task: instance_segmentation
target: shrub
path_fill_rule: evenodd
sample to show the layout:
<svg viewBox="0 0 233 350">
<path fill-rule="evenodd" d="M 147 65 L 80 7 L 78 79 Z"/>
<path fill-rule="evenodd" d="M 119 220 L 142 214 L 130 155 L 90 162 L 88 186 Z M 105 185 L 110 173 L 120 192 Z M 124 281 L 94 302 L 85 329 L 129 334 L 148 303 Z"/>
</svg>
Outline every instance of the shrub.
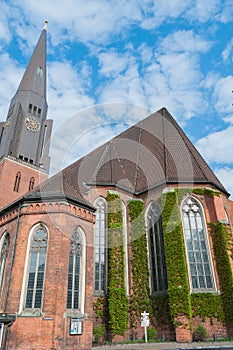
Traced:
<svg viewBox="0 0 233 350">
<path fill-rule="evenodd" d="M 204 341 L 208 336 L 208 334 L 206 330 L 203 326 L 200 325 L 194 330 L 193 335 L 193 340 L 196 341 Z"/>
<path fill-rule="evenodd" d="M 99 344 L 101 344 L 103 342 L 105 334 L 105 326 L 103 325 L 95 325 L 93 329 L 94 341 L 98 343 Z"/>
<path fill-rule="evenodd" d="M 148 327 L 147 330 L 147 335 L 148 341 L 155 340 L 156 340 L 157 336 L 157 331 L 156 329 L 152 327 Z"/>
</svg>

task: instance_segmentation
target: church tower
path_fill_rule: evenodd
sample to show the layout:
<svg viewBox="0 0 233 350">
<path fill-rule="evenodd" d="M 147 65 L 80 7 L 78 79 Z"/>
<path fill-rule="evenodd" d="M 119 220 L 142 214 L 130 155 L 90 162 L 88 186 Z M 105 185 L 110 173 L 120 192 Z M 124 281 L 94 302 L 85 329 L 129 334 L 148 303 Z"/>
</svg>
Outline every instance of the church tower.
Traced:
<svg viewBox="0 0 233 350">
<path fill-rule="evenodd" d="M 46 50 L 47 28 L 47 20 L 23 77 L 15 94 L 11 101 L 7 117 L 5 122 L 0 123 L 0 188 L 1 192 L 0 203 L 0 208 L 4 206 L 30 190 L 48 177 L 50 161 L 49 152 L 49 148 L 52 126 L 52 120 L 46 120 L 47 112 L 46 87 L 47 83 L 46 72 Z"/>
</svg>

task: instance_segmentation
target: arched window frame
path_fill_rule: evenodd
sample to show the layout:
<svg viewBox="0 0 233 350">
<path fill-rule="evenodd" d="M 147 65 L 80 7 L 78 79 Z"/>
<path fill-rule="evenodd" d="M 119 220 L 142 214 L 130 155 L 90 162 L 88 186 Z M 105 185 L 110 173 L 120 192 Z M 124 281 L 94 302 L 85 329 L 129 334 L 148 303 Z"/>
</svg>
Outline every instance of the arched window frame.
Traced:
<svg viewBox="0 0 233 350">
<path fill-rule="evenodd" d="M 73 229 L 70 242 L 69 259 L 69 266 L 70 268 L 70 262 L 71 253 L 74 258 L 74 255 L 79 254 L 79 259 L 80 257 L 79 264 L 79 281 L 78 306 L 77 308 L 67 308 L 66 316 L 70 315 L 68 314 L 75 316 L 77 313 L 77 315 L 84 314 L 85 294 L 85 286 L 86 264 L 86 236 L 84 230 L 79 226 L 78 226 Z M 75 272 L 74 266 L 73 266 L 72 277 L 72 281 L 74 281 L 75 276 L 73 275 Z M 69 269 L 68 267 L 68 284 L 69 282 Z M 68 287 L 67 289 L 67 297 L 68 299 Z M 76 235 L 77 239 L 75 237 Z M 73 294 L 72 297 L 73 299 Z M 66 300 L 67 303 L 67 299 Z"/>
<path fill-rule="evenodd" d="M 49 233 L 48 229 L 46 225 L 40 222 L 33 226 L 30 231 L 28 239 L 27 251 L 26 255 L 24 271 L 23 283 L 22 288 L 19 309 L 19 313 L 21 314 L 37 316 L 41 316 L 41 311 L 43 307 L 44 288 L 44 284 L 46 276 L 46 272 L 47 256 L 49 237 Z M 27 308 L 26 305 L 26 301 L 28 289 L 28 283 L 31 263 L 31 259 L 32 245 L 34 238 L 39 229 L 43 229 L 46 233 L 46 243 L 47 241 L 46 249 L 44 267 L 43 285 L 41 299 L 41 306 L 37 308 L 31 307 L 33 308 Z M 37 269 L 36 273 L 38 273 L 38 263 L 37 265 Z"/>
<path fill-rule="evenodd" d="M 106 282 L 107 262 L 107 201 L 102 197 L 100 197 L 95 200 L 94 205 L 96 209 L 96 221 L 95 225 L 94 248 L 94 292 L 98 294 L 103 294 L 106 290 L 107 280 Z M 103 266 L 101 270 L 99 267 L 103 262 Z M 98 263 L 98 269 L 96 268 Z"/>
<path fill-rule="evenodd" d="M 5 273 L 7 260 L 9 248 L 10 242 L 10 236 L 8 232 L 4 232 L 1 238 L 0 243 L 0 296 L 2 295 L 2 291 L 4 283 Z"/>
<path fill-rule="evenodd" d="M 15 179 L 14 188 L 13 187 L 14 192 L 19 192 L 19 189 L 21 177 L 21 172 L 17 172 L 16 175 Z"/>
<path fill-rule="evenodd" d="M 186 256 L 189 279 L 190 289 L 191 293 L 200 292 L 216 292 L 217 290 L 215 277 L 214 270 L 211 253 L 208 233 L 204 211 L 203 207 L 201 203 L 196 197 L 192 196 L 187 196 L 182 202 L 180 207 L 181 213 L 184 239 Z M 210 283 L 209 281 L 208 275 L 206 275 L 204 267 L 204 259 L 208 263 L 209 273 L 210 279 Z M 201 263 L 202 270 L 204 278 L 204 287 L 200 286 L 201 282 L 200 278 L 203 276 L 199 273 L 200 263 Z M 194 269 L 197 277 L 197 287 L 193 285 L 192 276 L 195 277 L 192 272 Z M 194 232 L 192 225 L 193 225 L 195 220 L 195 228 L 199 229 L 194 231 L 198 232 L 194 237 L 193 231 Z M 185 213 L 188 218 L 185 224 Z M 191 217 L 195 218 L 190 220 L 190 213 L 192 213 Z M 198 244 L 199 252 L 196 248 Z M 190 232 L 190 226 L 193 229 Z M 203 233 L 199 230 L 203 229 Z M 200 262 L 198 261 L 200 258 Z"/>
<path fill-rule="evenodd" d="M 31 177 L 29 181 L 29 186 L 28 191 L 33 190 L 35 182 L 35 178 L 33 177 Z"/>
<path fill-rule="evenodd" d="M 149 260 L 148 262 L 150 274 L 149 284 L 150 288 L 152 294 L 166 294 L 168 286 L 167 281 L 167 276 L 165 256 L 164 239 L 163 231 L 162 226 L 162 216 L 161 209 L 156 201 L 151 201 L 146 211 L 145 215 L 147 238 L 148 250 L 148 254 Z M 156 239 L 155 234 L 160 242 L 158 247 L 159 251 L 159 255 L 156 249 L 155 241 Z M 151 242 L 151 234 L 153 234 L 153 242 Z M 161 282 L 158 277 L 160 273 L 161 277 Z M 153 228 L 150 222 L 154 222 Z M 159 266 L 159 261 L 161 267 L 159 270 Z M 152 233 L 150 231 L 152 227 Z"/>
</svg>

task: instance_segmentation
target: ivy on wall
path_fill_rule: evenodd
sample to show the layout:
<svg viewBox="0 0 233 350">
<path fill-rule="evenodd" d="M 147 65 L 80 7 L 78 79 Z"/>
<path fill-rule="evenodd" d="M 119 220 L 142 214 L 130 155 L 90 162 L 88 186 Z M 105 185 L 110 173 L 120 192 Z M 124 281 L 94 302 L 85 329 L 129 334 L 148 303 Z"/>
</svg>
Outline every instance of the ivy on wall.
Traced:
<svg viewBox="0 0 233 350">
<path fill-rule="evenodd" d="M 230 324 L 233 324 L 233 276 L 231 267 L 229 253 L 228 255 L 229 239 L 232 244 L 232 235 L 229 235 L 229 230 L 228 226 L 222 223 L 218 222 L 216 223 L 210 223 L 211 232 L 213 240 L 213 245 L 216 262 L 216 265 L 218 273 L 221 292 L 222 303 L 225 317 L 225 321 Z"/>
<path fill-rule="evenodd" d="M 163 209 L 162 215 L 163 223 L 164 240 L 166 257 L 166 262 L 168 285 L 168 290 L 170 313 L 174 323 L 177 316 L 181 315 L 185 315 L 191 320 L 191 308 L 190 293 L 188 283 L 188 276 L 184 244 L 181 222 L 178 203 L 178 197 L 177 190 L 173 192 L 169 192 L 163 195 L 161 205 Z"/>
<path fill-rule="evenodd" d="M 122 205 L 118 194 L 108 192 L 107 196 L 108 206 L 108 313 L 109 317 L 108 322 L 109 327 L 113 336 L 117 334 L 123 335 L 127 329 L 127 301 L 125 285 L 124 270 L 124 247 L 123 232 L 122 209 Z"/>
<path fill-rule="evenodd" d="M 212 323 L 215 318 L 219 321 L 224 322 L 224 314 L 222 304 L 222 299 L 220 295 L 216 295 L 211 293 L 196 293 L 191 295 L 192 313 L 192 317 L 200 316 L 204 322 L 206 318 L 209 317 Z"/>
<path fill-rule="evenodd" d="M 210 223 L 217 269 L 220 283 L 221 295 L 209 293 L 197 293 L 190 295 L 186 258 L 179 206 L 184 197 L 188 195 L 207 196 L 211 198 L 221 195 L 215 190 L 204 188 L 180 188 L 163 195 L 160 199 L 160 204 L 163 209 L 162 215 L 168 284 L 168 296 L 150 296 L 147 242 L 145 227 L 144 203 L 140 200 L 132 200 L 128 202 L 128 209 L 130 220 L 130 232 L 132 279 L 133 283 L 129 303 L 130 327 L 137 327 L 140 319 L 140 313 L 145 310 L 155 315 L 157 320 L 167 324 L 171 317 L 175 327 L 177 315 L 187 315 L 189 319 L 199 316 L 204 320 L 208 317 L 213 323 L 215 319 L 233 325 L 233 277 L 230 262 L 229 251 L 233 256 L 233 246 L 232 233 L 228 231 L 228 226 L 221 223 Z M 127 328 L 127 303 L 124 274 L 124 257 L 122 211 L 121 201 L 118 194 L 108 193 L 107 197 L 109 210 L 108 215 L 109 255 L 108 268 L 108 315 L 109 327 L 113 334 L 124 334 Z M 96 308 L 99 312 L 99 317 L 103 318 L 102 302 L 98 301 Z"/>
<path fill-rule="evenodd" d="M 148 266 L 147 243 L 145 226 L 145 222 L 144 203 L 140 200 L 132 200 L 128 202 L 128 207 L 131 225 L 130 226 L 130 238 L 132 253 L 131 263 L 132 267 L 132 277 L 133 281 L 132 292 L 130 298 L 129 311 L 130 309 L 130 324 L 132 328 L 135 328 L 140 320 L 141 312 L 145 310 L 151 314 L 151 306 L 149 286 L 149 271 Z"/>
</svg>

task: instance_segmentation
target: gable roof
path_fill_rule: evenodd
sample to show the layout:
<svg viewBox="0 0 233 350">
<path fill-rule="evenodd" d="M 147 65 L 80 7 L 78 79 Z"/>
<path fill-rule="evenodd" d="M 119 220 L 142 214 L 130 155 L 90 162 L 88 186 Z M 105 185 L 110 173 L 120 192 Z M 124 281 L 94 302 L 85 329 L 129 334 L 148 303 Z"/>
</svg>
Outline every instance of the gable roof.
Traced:
<svg viewBox="0 0 233 350">
<path fill-rule="evenodd" d="M 168 184 L 187 184 L 191 186 L 195 184 L 208 184 L 228 195 L 227 191 L 220 182 L 194 146 L 167 110 L 163 108 L 128 129 L 67 167 L 63 170 L 49 179 L 32 192 L 23 197 L 34 201 L 38 198 L 54 198 L 62 196 L 79 202 L 84 205 L 91 206 L 86 200 L 83 195 L 89 190 L 90 186 L 111 186 L 123 189 L 133 195 L 140 195 L 154 188 Z"/>
</svg>

